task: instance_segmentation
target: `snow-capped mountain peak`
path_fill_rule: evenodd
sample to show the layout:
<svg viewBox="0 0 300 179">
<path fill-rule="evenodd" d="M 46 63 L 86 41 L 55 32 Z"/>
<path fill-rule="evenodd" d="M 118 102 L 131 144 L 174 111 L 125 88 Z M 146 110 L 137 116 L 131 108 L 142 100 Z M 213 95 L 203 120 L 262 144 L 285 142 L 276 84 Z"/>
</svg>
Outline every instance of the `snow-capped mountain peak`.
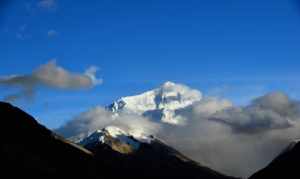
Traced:
<svg viewBox="0 0 300 179">
<path fill-rule="evenodd" d="M 202 99 L 202 94 L 200 91 L 192 89 L 184 85 L 175 83 L 168 81 L 163 84 L 158 88 L 148 91 L 138 95 L 133 96 L 123 97 L 116 101 L 108 107 L 112 112 L 116 113 L 123 112 L 130 113 L 147 116 L 153 119 L 172 124 L 178 124 L 182 122 L 180 117 L 176 116 L 176 111 L 180 109 L 184 108 Z"/>
<path fill-rule="evenodd" d="M 105 144 L 109 146 L 114 150 L 121 153 L 130 153 L 139 149 L 140 145 L 143 143 L 149 143 L 153 140 L 153 136 L 135 136 L 131 134 L 126 132 L 120 128 L 115 126 L 109 126 L 101 130 L 97 130 L 93 133 L 79 142 L 80 145 L 88 147 L 92 147 L 96 146 L 100 144 Z"/>
</svg>

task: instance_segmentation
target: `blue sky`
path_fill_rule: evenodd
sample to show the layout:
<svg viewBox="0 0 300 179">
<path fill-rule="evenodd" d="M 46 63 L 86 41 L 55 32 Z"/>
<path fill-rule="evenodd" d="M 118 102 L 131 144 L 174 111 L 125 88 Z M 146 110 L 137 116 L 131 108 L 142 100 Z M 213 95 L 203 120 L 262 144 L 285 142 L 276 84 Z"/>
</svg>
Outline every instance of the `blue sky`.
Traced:
<svg viewBox="0 0 300 179">
<path fill-rule="evenodd" d="M 238 0 L 155 0 L 148 1 L 128 0 L 102 0 L 89 2 L 65 0 L 12 0 L 11 2 L 0 5 L 2 13 L 0 15 L 0 64 L 1 68 L 0 75 L 23 74 L 29 73 L 38 66 L 47 62 L 51 59 L 56 58 L 58 64 L 71 71 L 81 72 L 91 65 L 96 65 L 101 69 L 98 75 L 104 79 L 104 83 L 91 90 L 75 91 L 70 92 L 46 89 L 41 90 L 34 101 L 16 103 L 41 120 L 39 121 L 52 128 L 58 126 L 75 115 L 97 104 L 104 105 L 121 96 L 135 94 L 155 87 L 168 80 L 186 84 L 202 91 L 206 94 L 228 98 L 238 104 L 245 104 L 252 98 L 274 90 L 284 91 L 293 97 L 299 99 L 300 51 L 300 3 L 295 0 L 254 0 L 250 1 Z M 1 93 L 5 94 L 10 92 L 8 88 L 0 88 Z"/>
</svg>

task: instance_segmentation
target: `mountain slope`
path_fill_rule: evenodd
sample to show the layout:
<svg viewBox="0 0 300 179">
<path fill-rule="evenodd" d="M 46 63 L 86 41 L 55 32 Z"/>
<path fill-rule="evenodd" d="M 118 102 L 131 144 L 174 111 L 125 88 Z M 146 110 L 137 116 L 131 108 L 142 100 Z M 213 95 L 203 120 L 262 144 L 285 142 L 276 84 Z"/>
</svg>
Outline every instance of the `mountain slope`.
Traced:
<svg viewBox="0 0 300 179">
<path fill-rule="evenodd" d="M 19 109 L 12 106 L 6 103 L 0 103 L 0 114 L 1 120 L 0 131 L 1 139 L 0 148 L 1 166 L 2 174 L 6 174 L 12 178 L 21 174 L 24 176 L 47 178 L 53 178 L 61 176 L 71 177 L 72 176 L 82 176 L 87 175 L 83 171 L 87 171 L 93 157 L 92 153 L 74 144 L 68 142 L 52 133 L 51 131 L 40 125 L 30 116 Z"/>
<path fill-rule="evenodd" d="M 79 144 L 90 150 L 94 150 L 98 145 L 99 144 L 104 144 L 110 146 L 112 150 L 125 154 L 129 154 L 133 152 L 138 149 L 139 149 L 140 145 L 140 142 L 119 128 L 114 126 L 109 126 L 102 130 L 98 130 L 86 138 L 79 142 Z"/>
<path fill-rule="evenodd" d="M 110 126 L 102 130 L 98 130 L 80 143 L 86 147 L 86 148 L 92 151 L 97 159 L 102 161 L 112 169 L 118 168 L 118 172 L 122 173 L 126 176 L 133 178 L 137 176 L 144 178 L 152 177 L 153 178 L 181 178 L 226 179 L 231 179 L 230 178 L 208 168 L 202 166 L 186 157 L 152 136 L 144 136 L 143 138 L 137 139 L 127 133 L 116 127 Z"/>
<path fill-rule="evenodd" d="M 249 178 L 252 179 L 264 179 L 283 178 L 281 179 L 290 178 L 288 179 L 295 178 L 300 178 L 299 168 L 300 156 L 300 143 L 299 141 L 295 141 L 289 145 L 286 150 L 285 150 L 276 158 L 265 168 L 259 171 Z"/>
</svg>

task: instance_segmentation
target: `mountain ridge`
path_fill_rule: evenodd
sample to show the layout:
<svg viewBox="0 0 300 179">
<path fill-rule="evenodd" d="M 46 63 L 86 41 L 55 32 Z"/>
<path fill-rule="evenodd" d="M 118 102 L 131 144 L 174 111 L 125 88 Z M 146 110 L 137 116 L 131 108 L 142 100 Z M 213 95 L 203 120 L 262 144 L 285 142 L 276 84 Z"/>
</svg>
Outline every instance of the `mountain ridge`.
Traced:
<svg viewBox="0 0 300 179">
<path fill-rule="evenodd" d="M 297 141 L 292 141 L 287 147 L 286 149 L 281 152 L 269 165 L 253 174 L 249 179 L 255 179 L 276 178 L 299 178 L 300 176 L 298 166 L 300 159 L 300 140 L 295 140 Z"/>
</svg>

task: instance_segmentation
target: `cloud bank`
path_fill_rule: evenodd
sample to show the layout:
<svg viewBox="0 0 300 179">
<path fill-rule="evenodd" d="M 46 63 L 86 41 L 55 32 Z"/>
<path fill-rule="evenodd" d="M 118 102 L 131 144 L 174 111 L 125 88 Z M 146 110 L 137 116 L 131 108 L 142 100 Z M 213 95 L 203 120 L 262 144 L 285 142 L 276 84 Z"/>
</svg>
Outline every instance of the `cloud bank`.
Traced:
<svg viewBox="0 0 300 179">
<path fill-rule="evenodd" d="M 23 75 L 13 75 L 6 77 L 0 77 L 0 85 L 7 87 L 15 87 L 20 88 L 21 91 L 18 93 L 10 95 L 4 97 L 4 100 L 11 102 L 21 98 L 29 98 L 33 97 L 38 87 L 45 87 L 57 89 L 69 90 L 84 89 L 91 88 L 102 83 L 102 79 L 97 79 L 96 77 L 97 67 L 93 66 L 89 67 L 83 74 L 75 73 L 69 71 L 57 65 L 55 60 L 52 60 L 47 63 L 41 66 L 34 70 L 31 74 Z"/>
<path fill-rule="evenodd" d="M 189 121 L 183 127 L 163 125 L 164 126 L 156 135 L 168 142 L 169 144 L 178 149 L 191 158 L 203 164 L 230 175 L 244 177 L 251 175 L 256 171 L 264 167 L 272 160 L 293 140 L 300 138 L 300 106 L 298 102 L 279 92 L 274 92 L 255 99 L 248 106 L 233 106 L 231 101 L 214 98 L 204 100 L 194 105 L 187 111 L 180 114 Z"/>
<path fill-rule="evenodd" d="M 299 117 L 299 104 L 296 102 L 289 99 L 285 94 L 279 92 L 275 92 L 266 95 L 262 97 L 255 99 L 249 106 L 243 107 L 232 107 L 231 109 L 219 112 L 215 114 L 212 118 L 217 121 L 222 122 L 230 126 L 237 132 L 244 132 L 251 133 L 264 132 L 268 130 L 275 129 L 283 129 L 287 128 L 292 127 Z"/>
<path fill-rule="evenodd" d="M 229 175 L 245 177 L 264 167 L 286 147 L 291 141 L 300 137 L 300 107 L 299 102 L 291 99 L 283 93 L 275 92 L 255 99 L 247 106 L 234 106 L 229 100 L 210 97 L 205 97 L 200 101 L 190 106 L 178 111 L 178 115 L 186 119 L 185 125 L 178 126 L 154 122 L 144 117 L 136 115 L 127 115 L 122 114 L 117 117 L 103 108 L 97 107 L 79 115 L 68 123 L 56 131 L 66 137 L 83 137 L 96 130 L 113 124 L 131 130 L 137 129 L 141 132 L 147 134 L 153 134 L 193 159 L 205 165 Z"/>
</svg>

